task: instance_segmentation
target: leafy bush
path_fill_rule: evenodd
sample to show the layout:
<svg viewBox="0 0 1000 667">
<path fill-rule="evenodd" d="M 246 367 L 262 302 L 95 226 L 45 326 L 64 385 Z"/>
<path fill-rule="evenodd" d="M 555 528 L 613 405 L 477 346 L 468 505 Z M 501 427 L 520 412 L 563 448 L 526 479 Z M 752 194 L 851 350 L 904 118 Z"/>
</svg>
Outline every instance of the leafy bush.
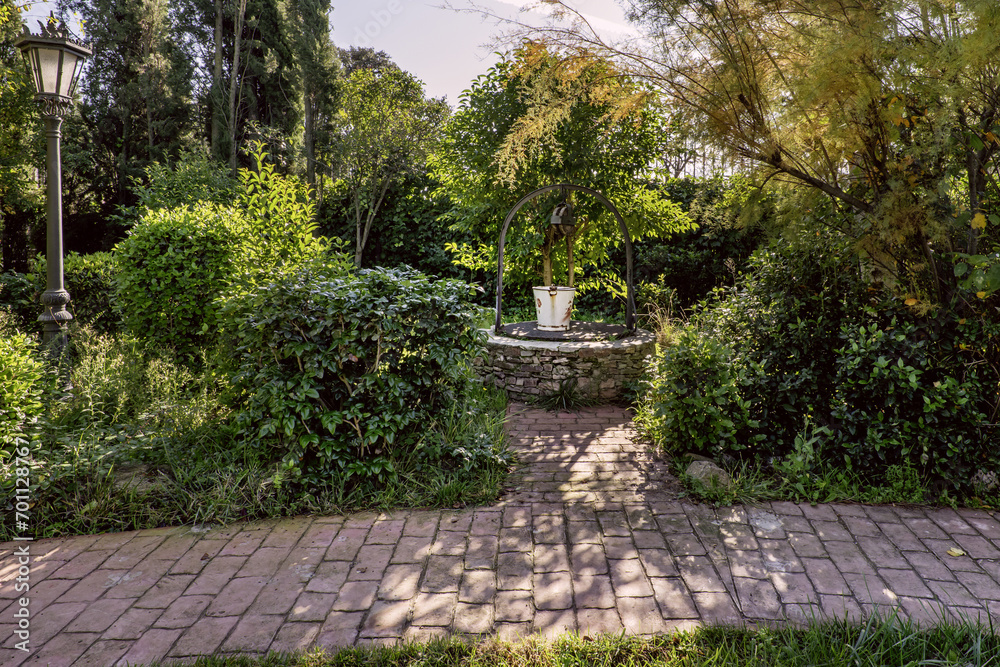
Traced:
<svg viewBox="0 0 1000 667">
<path fill-rule="evenodd" d="M 32 331 L 41 311 L 37 297 L 39 293 L 34 275 L 10 272 L 0 274 L 0 312 L 6 313 L 10 319 L 10 325 L 22 331 Z"/>
<path fill-rule="evenodd" d="M 28 444 L 27 427 L 34 423 L 41 414 L 43 409 L 42 398 L 44 388 L 45 366 L 37 357 L 37 343 L 25 334 L 5 333 L 0 329 L 0 460 L 8 461 L 14 448 Z"/>
<path fill-rule="evenodd" d="M 281 461 L 279 476 L 317 486 L 332 473 L 368 478 L 391 479 L 395 453 L 411 450 L 419 440 L 422 428 L 434 415 L 453 407 L 463 389 L 468 361 L 481 351 L 475 308 L 469 304 L 470 285 L 454 280 L 433 281 L 409 268 L 366 270 L 352 276 L 344 264 L 329 266 L 315 264 L 286 275 L 228 302 L 225 313 L 236 325 L 240 368 L 233 384 L 253 388 L 240 419 L 245 435 Z"/>
<path fill-rule="evenodd" d="M 241 193 L 234 208 L 205 203 L 168 209 L 150 209 L 115 250 L 119 269 L 117 292 L 125 323 L 132 332 L 189 355 L 219 333 L 218 302 L 226 294 L 251 290 L 257 282 L 268 280 L 273 274 L 316 259 L 327 251 L 328 244 L 315 237 L 314 206 L 308 199 L 305 186 L 294 179 L 277 174 L 261 152 L 256 153 L 257 170 L 240 170 Z"/>
<path fill-rule="evenodd" d="M 205 344 L 219 329 L 216 300 L 232 279 L 234 260 L 232 246 L 237 244 L 230 223 L 238 214 L 235 210 L 201 203 L 197 206 L 154 210 L 147 213 L 114 250 L 119 268 L 117 279 L 117 296 L 125 325 L 134 335 L 144 337 L 155 344 L 170 347 L 182 354 L 190 353 Z"/>
<path fill-rule="evenodd" d="M 64 258 L 64 284 L 71 297 L 71 301 L 68 307 L 76 322 L 103 332 L 110 332 L 119 329 L 120 319 L 115 307 L 115 279 L 116 271 L 113 254 L 106 252 L 99 252 L 82 255 L 71 251 Z M 39 255 L 33 264 L 32 271 L 39 294 L 46 289 L 46 276 L 47 264 L 45 258 Z"/>
<path fill-rule="evenodd" d="M 934 351 L 925 331 L 913 323 L 896 321 L 880 322 L 875 311 L 870 311 L 869 323 L 844 328 L 844 347 L 837 350 L 837 368 L 831 416 L 836 426 L 836 440 L 854 465 L 864 470 L 884 470 L 892 466 L 911 465 L 921 470 L 925 477 L 946 482 L 954 488 L 967 485 L 977 465 L 998 462 L 979 431 L 987 417 L 976 406 L 980 388 L 974 374 L 964 378 L 962 369 L 945 363 Z"/>
<path fill-rule="evenodd" d="M 654 439 L 672 453 L 681 454 L 688 452 L 706 455 L 715 455 L 737 451 L 745 447 L 746 428 L 751 425 L 748 414 L 749 404 L 741 398 L 730 349 L 713 338 L 701 336 L 696 329 L 689 327 L 682 331 L 675 345 L 665 349 L 655 362 L 647 396 L 638 413 L 638 423 L 650 433 Z"/>
</svg>

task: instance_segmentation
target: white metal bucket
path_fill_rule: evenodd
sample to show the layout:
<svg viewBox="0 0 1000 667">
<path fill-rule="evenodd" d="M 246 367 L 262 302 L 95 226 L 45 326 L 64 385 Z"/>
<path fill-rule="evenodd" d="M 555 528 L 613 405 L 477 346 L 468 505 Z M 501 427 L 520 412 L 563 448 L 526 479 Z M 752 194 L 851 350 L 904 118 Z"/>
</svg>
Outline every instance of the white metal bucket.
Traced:
<svg viewBox="0 0 1000 667">
<path fill-rule="evenodd" d="M 546 287 L 533 287 L 536 308 L 538 329 L 545 331 L 565 331 L 569 329 L 572 313 L 572 306 L 575 295 L 575 288 L 554 286 Z"/>
</svg>

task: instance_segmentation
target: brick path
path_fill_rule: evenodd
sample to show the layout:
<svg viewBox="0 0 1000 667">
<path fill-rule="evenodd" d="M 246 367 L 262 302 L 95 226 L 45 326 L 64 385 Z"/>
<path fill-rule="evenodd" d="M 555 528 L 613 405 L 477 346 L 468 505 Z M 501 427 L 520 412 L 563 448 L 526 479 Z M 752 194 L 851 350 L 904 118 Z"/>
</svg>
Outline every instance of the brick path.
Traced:
<svg viewBox="0 0 1000 667">
<path fill-rule="evenodd" d="M 30 655 L 14 650 L 18 566 L 13 543 L 0 543 L 0 665 L 113 665 L 227 652 L 252 652 L 426 638 L 445 634 L 552 635 L 566 631 L 656 633 L 701 622 L 799 620 L 827 615 L 859 617 L 879 605 L 898 607 L 902 614 L 926 622 L 942 615 L 1000 619 L 1000 526 L 994 513 L 965 510 L 773 503 L 758 507 L 711 508 L 678 499 L 676 482 L 636 439 L 626 412 L 611 407 L 554 415 L 517 405 L 509 429 L 526 467 L 503 501 L 492 507 L 290 519 L 244 524 L 203 531 L 175 528 L 31 542 Z M 953 546 L 967 553 L 959 558 L 945 554 Z"/>
</svg>

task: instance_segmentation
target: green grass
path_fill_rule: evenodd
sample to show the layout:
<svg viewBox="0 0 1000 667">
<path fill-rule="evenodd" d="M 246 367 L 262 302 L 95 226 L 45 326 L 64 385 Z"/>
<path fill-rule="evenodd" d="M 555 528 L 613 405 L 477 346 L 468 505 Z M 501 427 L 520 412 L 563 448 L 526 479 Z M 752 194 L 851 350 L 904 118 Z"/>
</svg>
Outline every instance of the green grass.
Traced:
<svg viewBox="0 0 1000 667">
<path fill-rule="evenodd" d="M 939 666 L 984 667 L 1000 665 L 1000 640 L 992 627 L 962 622 L 946 622 L 924 629 L 891 614 L 874 616 L 861 623 L 834 621 L 810 624 L 807 628 L 787 626 L 764 627 L 755 629 L 718 626 L 647 638 L 618 635 L 582 636 L 570 633 L 550 642 L 534 637 L 515 642 L 487 639 L 476 642 L 454 638 L 386 647 L 350 648 L 334 651 L 314 650 L 298 655 L 272 654 L 262 658 L 236 657 L 205 657 L 194 663 L 202 667 L 344 667 L 365 665 L 391 667 L 647 667 L 705 667 L 714 666 L 753 667 L 810 667 Z"/>
<path fill-rule="evenodd" d="M 329 474 L 322 485 L 305 490 L 274 484 L 275 464 L 262 458 L 261 450 L 244 445 L 234 424 L 224 354 L 206 354 L 182 362 L 129 338 L 100 335 L 80 328 L 73 334 L 72 390 L 48 396 L 46 413 L 36 425 L 32 443 L 32 523 L 37 537 L 100 533 L 185 524 L 220 523 L 313 513 L 335 514 L 349 511 L 409 507 L 450 507 L 487 503 L 499 497 L 511 462 L 505 441 L 506 395 L 472 382 L 463 403 L 421 427 L 422 438 L 413 449 L 392 458 L 396 476 L 362 482 Z M 0 490 L 13 489 L 15 474 L 14 459 L 0 461 Z M 15 536 L 13 511 L 0 516 L 0 542 Z"/>
</svg>

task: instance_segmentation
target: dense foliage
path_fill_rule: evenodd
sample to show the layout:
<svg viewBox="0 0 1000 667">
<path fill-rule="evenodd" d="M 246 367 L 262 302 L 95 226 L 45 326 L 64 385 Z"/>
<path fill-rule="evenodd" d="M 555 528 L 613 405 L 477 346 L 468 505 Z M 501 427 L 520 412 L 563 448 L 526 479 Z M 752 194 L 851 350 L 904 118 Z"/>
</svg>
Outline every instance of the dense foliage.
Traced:
<svg viewBox="0 0 1000 667">
<path fill-rule="evenodd" d="M 911 466 L 927 484 L 967 493 L 976 469 L 996 469 L 998 455 L 989 445 L 1000 408 L 1000 324 L 989 310 L 972 318 L 959 318 L 948 309 L 922 314 L 875 289 L 866 288 L 857 257 L 830 238 L 817 249 L 795 248 L 781 243 L 756 252 L 738 288 L 720 291 L 702 307 L 692 328 L 658 358 L 640 419 L 659 443 L 671 450 L 773 462 L 801 456 L 804 443 L 821 451 L 824 464 L 855 472 L 872 481 L 882 481 L 890 470 Z"/>
<path fill-rule="evenodd" d="M 268 452 L 266 458 L 280 460 L 281 478 L 318 487 L 330 476 L 389 479 L 394 477 L 393 460 L 403 453 L 423 447 L 430 451 L 434 444 L 429 426 L 461 401 L 470 360 L 481 351 L 475 308 L 469 304 L 470 286 L 454 280 L 433 281 L 411 270 L 363 270 L 354 275 L 341 266 L 307 266 L 228 303 L 225 312 L 236 324 L 240 368 L 235 384 L 254 388 L 239 419 L 246 438 Z M 492 451 L 489 442 L 481 452 L 475 443 L 461 443 L 464 449 L 448 452 L 449 456 L 473 458 Z"/>
</svg>

